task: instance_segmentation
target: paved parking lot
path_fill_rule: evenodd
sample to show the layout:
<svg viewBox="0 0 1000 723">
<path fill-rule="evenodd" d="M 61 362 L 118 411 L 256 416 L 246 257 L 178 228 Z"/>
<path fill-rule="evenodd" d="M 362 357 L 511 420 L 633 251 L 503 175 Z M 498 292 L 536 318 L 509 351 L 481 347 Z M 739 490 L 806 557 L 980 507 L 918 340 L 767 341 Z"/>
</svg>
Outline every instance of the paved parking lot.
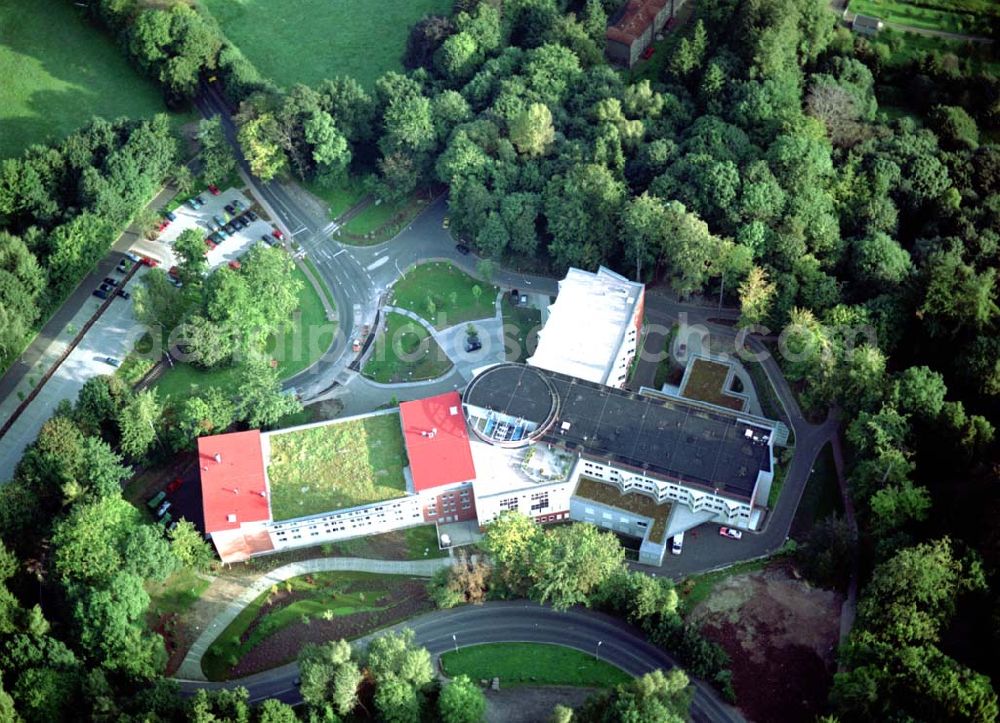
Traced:
<svg viewBox="0 0 1000 723">
<path fill-rule="evenodd" d="M 224 207 L 236 200 L 242 201 L 245 210 L 252 208 L 252 200 L 237 189 L 230 188 L 213 197 L 207 190 L 199 194 L 205 204 L 196 210 L 185 204 L 175 210 L 176 219 L 154 240 L 139 238 L 130 250 L 134 253 L 156 259 L 167 269 L 178 264 L 173 251 L 173 242 L 186 230 L 196 228 L 203 238 L 208 236 L 214 227 L 213 216 L 227 217 Z M 262 235 L 270 235 L 272 228 L 271 224 L 259 218 L 243 229 L 237 231 L 208 253 L 207 259 L 210 269 L 238 259 L 260 240 Z"/>
<path fill-rule="evenodd" d="M 114 367 L 104 361 L 108 356 L 122 360 L 145 329 L 136 321 L 131 300 L 116 298 L 42 388 L 39 393 L 0 440 L 0 481 L 9 479 L 25 448 L 35 440 L 42 425 L 51 416 L 59 402 L 65 399 L 73 403 L 87 378 L 114 372 Z M 70 330 L 78 330 L 93 315 L 102 302 L 92 295 L 72 320 Z M 61 339 L 53 342 L 51 354 L 47 353 L 45 359 L 61 354 L 73 336 L 66 332 Z M 11 394 L 0 407 L 0 413 L 9 414 L 19 405 L 17 394 Z M 125 288 L 130 290 L 134 288 L 143 274 L 149 272 L 145 266 L 140 268 Z M 45 372 L 47 365 L 39 363 L 38 378 Z M 115 278 L 120 278 L 122 274 L 114 273 Z"/>
</svg>

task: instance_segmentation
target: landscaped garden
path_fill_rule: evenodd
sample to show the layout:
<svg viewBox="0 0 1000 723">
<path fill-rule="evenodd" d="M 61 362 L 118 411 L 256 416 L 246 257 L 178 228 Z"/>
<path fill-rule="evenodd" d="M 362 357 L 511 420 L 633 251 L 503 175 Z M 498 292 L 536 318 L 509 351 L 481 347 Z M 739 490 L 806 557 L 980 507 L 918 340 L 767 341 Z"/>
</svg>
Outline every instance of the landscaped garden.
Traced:
<svg viewBox="0 0 1000 723">
<path fill-rule="evenodd" d="M 432 262 L 417 266 L 409 270 L 393 286 L 390 304 L 414 312 L 430 322 L 439 330 L 461 323 L 495 316 L 495 300 L 499 289 L 495 286 L 478 281 L 449 262 Z"/>
<path fill-rule="evenodd" d="M 238 677 L 274 667 L 293 660 L 305 643 L 341 639 L 353 639 L 430 609 L 431 605 L 426 595 L 424 579 L 350 572 L 320 572 L 291 579 L 276 585 L 253 601 L 219 636 L 207 650 L 202 660 L 202 669 L 210 680 Z"/>
<path fill-rule="evenodd" d="M 286 87 L 299 83 L 313 85 L 338 75 L 353 77 L 371 90 L 377 77 L 387 70 L 402 70 L 401 61 L 410 27 L 427 14 L 450 15 L 453 3 L 449 0 L 412 0 L 379 4 L 377 8 L 361 9 L 347 0 L 282 0 L 278 12 L 274 3 L 267 0 L 204 0 L 203 4 L 219 22 L 228 38 L 234 42 L 263 75 Z"/>
<path fill-rule="evenodd" d="M 534 353 L 538 342 L 538 331 L 541 327 L 541 310 L 529 306 L 511 305 L 509 296 L 504 295 L 501 305 L 504 331 L 505 352 L 507 361 L 523 362 Z"/>
<path fill-rule="evenodd" d="M 331 543 L 324 543 L 321 548 L 324 555 L 393 560 L 415 560 L 448 557 L 448 551 L 440 549 L 437 536 L 437 529 L 435 525 L 422 525 L 375 535 L 369 535 Z"/>
<path fill-rule="evenodd" d="M 379 330 L 374 343 L 374 347 L 362 370 L 365 376 L 379 383 L 399 383 L 424 380 L 436 378 L 448 372 L 452 365 L 451 361 L 423 325 L 399 313 L 387 313 L 385 319 L 385 327 Z"/>
<path fill-rule="evenodd" d="M 108 36 L 86 22 L 72 3 L 31 0 L 9 0 L 0 4 L 0 113 L 0 158 L 18 155 L 30 144 L 61 139 L 96 115 L 109 119 L 124 116 L 142 118 L 167 111 L 160 90 L 130 66 Z"/>
<path fill-rule="evenodd" d="M 1000 7 L 992 0 L 921 0 L 917 2 L 910 0 L 851 0 L 848 7 L 851 12 L 878 17 L 884 21 L 916 28 L 974 35 L 979 34 L 988 34 L 991 17 L 1000 16 Z"/>
<path fill-rule="evenodd" d="M 657 543 L 662 544 L 666 526 L 666 522 L 671 509 L 671 503 L 658 503 L 646 495 L 636 492 L 631 492 L 623 494 L 614 486 L 583 477 L 581 477 L 574 496 L 591 500 L 595 502 L 629 511 L 635 514 L 650 517 L 653 521 L 653 525 L 650 531 L 650 540 Z"/>
<path fill-rule="evenodd" d="M 296 327 L 277 338 L 273 337 L 268 341 L 267 353 L 278 361 L 278 368 L 281 378 L 288 378 L 302 371 L 319 359 L 329 347 L 336 332 L 336 323 L 327 321 L 323 304 L 315 289 L 297 267 L 293 272 L 293 276 L 301 281 L 299 296 L 298 318 L 295 322 Z M 167 371 L 154 384 L 162 398 L 180 398 L 192 393 L 203 392 L 212 386 L 227 389 L 235 387 L 239 371 L 237 367 L 204 370 L 187 363 L 176 363 Z"/>
<path fill-rule="evenodd" d="M 683 396 L 688 398 L 702 401 L 733 410 L 743 410 L 744 400 L 725 393 L 724 386 L 730 369 L 728 365 L 696 358 L 693 363 L 682 391 Z"/>
<path fill-rule="evenodd" d="M 272 435 L 269 439 L 270 449 L 268 472 L 272 516 L 276 520 L 290 519 L 405 496 L 405 481 L 402 470 L 407 463 L 398 412 Z"/>
<path fill-rule="evenodd" d="M 609 687 L 631 680 L 631 676 L 618 668 L 598 659 L 595 654 L 555 645 L 527 643 L 491 643 L 471 646 L 441 654 L 441 665 L 445 674 L 450 677 L 462 674 L 468 675 L 472 680 L 488 680 L 499 676 L 502 687 L 522 685 L 562 685 L 596 687 Z"/>
</svg>

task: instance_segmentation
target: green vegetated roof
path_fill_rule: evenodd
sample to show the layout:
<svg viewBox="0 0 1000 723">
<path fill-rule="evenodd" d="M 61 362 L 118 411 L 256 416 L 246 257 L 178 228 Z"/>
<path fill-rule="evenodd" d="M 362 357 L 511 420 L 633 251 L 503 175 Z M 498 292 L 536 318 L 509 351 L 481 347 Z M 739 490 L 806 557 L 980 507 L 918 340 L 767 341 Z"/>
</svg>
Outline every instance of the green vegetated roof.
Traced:
<svg viewBox="0 0 1000 723">
<path fill-rule="evenodd" d="M 600 504 L 616 508 L 653 519 L 653 523 L 650 533 L 650 540 L 659 544 L 663 543 L 667 520 L 672 506 L 669 502 L 658 503 L 645 494 L 634 492 L 621 493 L 615 486 L 584 477 L 580 477 L 574 496 L 594 501 Z"/>
<path fill-rule="evenodd" d="M 702 359 L 695 359 L 681 394 L 688 398 L 706 402 L 727 408 L 740 411 L 743 409 L 743 400 L 725 393 L 724 387 L 729 371 L 729 365 Z"/>
<path fill-rule="evenodd" d="M 268 472 L 273 520 L 282 520 L 323 513 L 404 496 L 407 492 L 403 470 L 407 463 L 399 415 L 394 413 L 343 422 L 339 422 L 271 435 Z"/>
</svg>

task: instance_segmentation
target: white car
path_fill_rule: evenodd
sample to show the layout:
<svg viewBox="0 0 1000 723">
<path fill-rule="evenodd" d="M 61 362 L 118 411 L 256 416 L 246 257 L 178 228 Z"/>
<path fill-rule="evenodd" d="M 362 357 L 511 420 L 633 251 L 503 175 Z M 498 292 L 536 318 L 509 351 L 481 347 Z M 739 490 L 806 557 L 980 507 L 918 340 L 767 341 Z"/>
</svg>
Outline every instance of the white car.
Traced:
<svg viewBox="0 0 1000 723">
<path fill-rule="evenodd" d="M 741 539 L 743 533 L 739 530 L 733 528 L 725 527 L 720 527 L 719 534 L 730 539 L 739 540 Z"/>
<path fill-rule="evenodd" d="M 684 538 L 684 533 L 682 532 L 673 536 L 671 546 L 671 553 L 675 555 L 680 555 L 682 551 L 682 547 Z"/>
</svg>

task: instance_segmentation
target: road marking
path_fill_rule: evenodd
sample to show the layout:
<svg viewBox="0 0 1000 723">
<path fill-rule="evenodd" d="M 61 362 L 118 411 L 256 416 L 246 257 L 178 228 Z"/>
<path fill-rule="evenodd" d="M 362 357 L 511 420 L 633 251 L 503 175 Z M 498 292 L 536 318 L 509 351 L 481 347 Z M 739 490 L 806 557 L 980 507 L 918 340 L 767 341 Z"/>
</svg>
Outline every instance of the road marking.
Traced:
<svg viewBox="0 0 1000 723">
<path fill-rule="evenodd" d="M 341 254 L 346 252 L 348 250 L 344 249 L 342 249 L 333 255 L 333 258 L 335 258 Z"/>
<path fill-rule="evenodd" d="M 375 269 L 383 265 L 389 261 L 389 257 L 382 257 L 367 266 L 366 270 L 370 271 Z M 370 273 L 369 276 L 370 279 Z"/>
<path fill-rule="evenodd" d="M 309 230 L 304 226 L 300 226 L 298 229 L 290 234 L 293 237 L 304 231 L 305 231 Z"/>
<path fill-rule="evenodd" d="M 332 233 L 340 228 L 339 224 L 335 222 L 331 222 L 324 227 L 323 230 L 324 233 L 328 234 Z"/>
</svg>

